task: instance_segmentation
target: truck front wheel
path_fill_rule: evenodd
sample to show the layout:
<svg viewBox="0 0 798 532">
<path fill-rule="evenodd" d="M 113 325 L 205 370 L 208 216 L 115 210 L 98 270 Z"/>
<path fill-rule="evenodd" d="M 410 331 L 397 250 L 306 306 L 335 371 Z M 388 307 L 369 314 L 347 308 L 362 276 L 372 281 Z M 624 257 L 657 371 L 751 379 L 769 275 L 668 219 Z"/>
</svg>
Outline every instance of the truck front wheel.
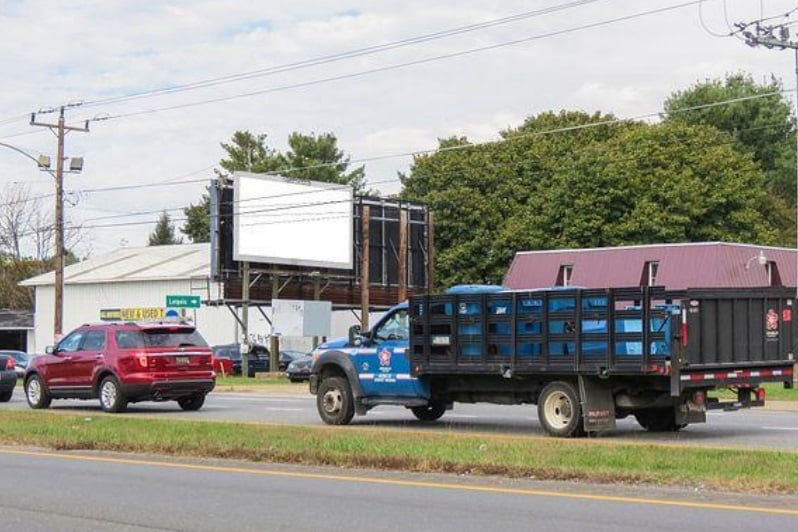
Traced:
<svg viewBox="0 0 798 532">
<path fill-rule="evenodd" d="M 446 406 L 444 403 L 432 402 L 427 405 L 414 407 L 410 407 L 412 412 L 416 418 L 422 421 L 434 421 L 442 417 L 446 410 Z"/>
<path fill-rule="evenodd" d="M 345 378 L 337 377 L 331 377 L 323 379 L 319 386 L 317 393 L 317 409 L 321 418 L 326 424 L 333 425 L 346 425 L 351 421 L 354 415 L 354 399 L 348 382 Z"/>
<path fill-rule="evenodd" d="M 550 435 L 558 437 L 579 437 L 585 434 L 582 421 L 581 407 L 578 393 L 572 384 L 561 381 L 554 381 L 543 388 L 538 400 L 538 414 L 539 420 L 545 431 Z"/>
</svg>

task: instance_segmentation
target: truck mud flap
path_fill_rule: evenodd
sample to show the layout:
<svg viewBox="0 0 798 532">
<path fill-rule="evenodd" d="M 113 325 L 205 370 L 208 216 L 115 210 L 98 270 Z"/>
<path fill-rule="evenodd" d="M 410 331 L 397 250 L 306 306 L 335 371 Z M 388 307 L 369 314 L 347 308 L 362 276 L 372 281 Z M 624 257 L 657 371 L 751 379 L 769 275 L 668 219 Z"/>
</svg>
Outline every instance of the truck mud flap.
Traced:
<svg viewBox="0 0 798 532">
<path fill-rule="evenodd" d="M 578 380 L 584 427 L 586 432 L 598 432 L 616 429 L 615 406 L 612 391 L 606 382 L 598 378 L 588 377 L 579 375 Z"/>
<path fill-rule="evenodd" d="M 698 423 L 706 423 L 706 408 L 696 408 L 688 402 L 675 406 L 675 421 L 676 425 L 681 426 Z"/>
</svg>

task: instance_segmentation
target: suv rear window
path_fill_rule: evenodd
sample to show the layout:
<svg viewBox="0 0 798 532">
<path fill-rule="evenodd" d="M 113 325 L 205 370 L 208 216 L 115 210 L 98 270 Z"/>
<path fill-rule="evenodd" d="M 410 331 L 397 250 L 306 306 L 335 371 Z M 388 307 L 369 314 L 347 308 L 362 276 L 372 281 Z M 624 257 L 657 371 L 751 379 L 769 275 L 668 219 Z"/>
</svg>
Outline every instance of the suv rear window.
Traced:
<svg viewBox="0 0 798 532">
<path fill-rule="evenodd" d="M 150 328 L 140 331 L 116 331 L 116 337 L 117 345 L 123 349 L 131 348 L 154 347 L 207 347 L 208 345 L 198 331 L 189 329 L 180 329 L 176 330 L 168 328 Z"/>
</svg>

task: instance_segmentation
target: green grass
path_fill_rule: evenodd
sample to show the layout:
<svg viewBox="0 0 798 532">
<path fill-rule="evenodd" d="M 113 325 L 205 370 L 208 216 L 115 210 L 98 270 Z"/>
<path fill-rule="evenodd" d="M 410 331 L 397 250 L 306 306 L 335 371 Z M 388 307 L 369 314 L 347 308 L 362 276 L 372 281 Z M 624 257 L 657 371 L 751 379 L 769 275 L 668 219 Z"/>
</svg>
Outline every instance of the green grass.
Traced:
<svg viewBox="0 0 798 532">
<path fill-rule="evenodd" d="M 760 450 L 738 450 L 623 443 L 609 440 L 563 440 L 543 437 L 416 432 L 354 427 L 301 427 L 155 419 L 97 413 L 76 415 L 37 411 L 7 411 L 0 411 L 0 444 L 40 446 L 63 450 L 96 450 L 239 459 L 257 461 L 468 474 L 492 474 L 514 477 L 676 485 L 699 485 L 710 488 L 744 491 L 798 493 L 798 453 Z"/>
<path fill-rule="evenodd" d="M 291 383 L 286 376 L 279 374 L 275 374 L 260 378 L 250 378 L 238 376 L 234 377 L 223 377 L 217 376 L 216 382 L 217 388 L 235 386 L 263 386 L 286 385 L 294 385 L 300 387 L 299 383 Z M 303 383 L 306 388 L 308 383 Z"/>
</svg>

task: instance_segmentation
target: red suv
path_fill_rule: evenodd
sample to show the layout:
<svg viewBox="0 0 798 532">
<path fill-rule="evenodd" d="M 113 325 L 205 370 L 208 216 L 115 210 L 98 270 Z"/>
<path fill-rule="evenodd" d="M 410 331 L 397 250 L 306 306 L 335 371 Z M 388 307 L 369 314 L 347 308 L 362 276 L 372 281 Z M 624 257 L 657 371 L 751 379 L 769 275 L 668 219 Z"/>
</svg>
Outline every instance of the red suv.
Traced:
<svg viewBox="0 0 798 532">
<path fill-rule="evenodd" d="M 28 403 L 33 409 L 47 408 L 53 399 L 77 398 L 82 399 L 99 398 L 102 409 L 108 412 L 121 412 L 130 403 L 150 400 L 155 401 L 176 400 L 183 410 L 191 411 L 200 409 L 207 394 L 215 387 L 215 376 L 211 361 L 212 353 L 206 342 L 193 326 L 184 324 L 154 323 L 107 323 L 81 326 L 62 339 L 54 348 L 48 347 L 46 355 L 33 357 L 24 378 L 24 388 Z"/>
</svg>

